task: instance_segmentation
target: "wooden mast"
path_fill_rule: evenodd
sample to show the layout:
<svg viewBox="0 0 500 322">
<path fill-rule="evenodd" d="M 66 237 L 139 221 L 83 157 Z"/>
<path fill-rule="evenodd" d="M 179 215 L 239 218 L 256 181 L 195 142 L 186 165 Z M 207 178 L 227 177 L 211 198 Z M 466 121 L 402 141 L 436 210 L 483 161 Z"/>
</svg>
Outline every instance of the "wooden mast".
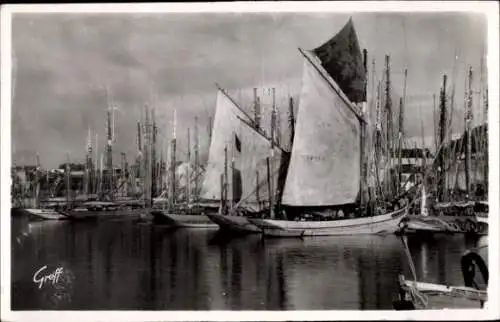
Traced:
<svg viewBox="0 0 500 322">
<path fill-rule="evenodd" d="M 40 196 L 39 198 L 40 192 L 40 159 L 39 154 L 37 151 L 36 157 L 36 161 L 35 180 L 36 180 L 35 193 L 34 207 L 36 208 L 40 208 Z"/>
<path fill-rule="evenodd" d="M 223 197 L 223 214 L 227 213 L 228 193 L 228 155 L 227 146 L 225 146 L 224 149 L 224 174 Z"/>
<path fill-rule="evenodd" d="M 70 199 L 71 181 L 71 176 L 70 157 L 69 153 L 67 153 L 66 172 L 66 192 L 67 210 L 71 209 L 70 208 Z"/>
<path fill-rule="evenodd" d="M 293 145 L 293 144 L 295 133 L 295 123 L 294 106 L 293 97 L 290 96 L 289 101 L 289 119 L 290 137 L 290 142 L 289 140 L 290 147 L 289 145 L 290 150 L 290 152 Z"/>
<path fill-rule="evenodd" d="M 392 106 L 390 86 L 391 86 L 390 77 L 390 56 L 386 54 L 385 59 L 385 66 L 386 64 L 385 73 L 386 86 L 385 89 L 385 102 L 386 124 L 386 143 L 387 148 L 386 152 L 388 164 L 388 178 L 385 178 L 386 186 L 388 190 L 388 194 L 390 195 L 393 193 L 392 188 L 392 165 L 393 143 L 393 125 Z"/>
<path fill-rule="evenodd" d="M 194 128 L 195 136 L 195 142 L 194 151 L 195 165 L 194 170 L 195 180 L 194 185 L 195 183 L 193 198 L 195 202 L 198 202 L 199 186 L 199 165 L 199 142 L 198 123 L 198 119 L 195 115 L 195 130 Z"/>
<path fill-rule="evenodd" d="M 171 162 L 170 171 L 171 183 L 170 204 L 171 209 L 175 208 L 176 200 L 176 109 L 174 109 L 173 131 L 173 135 L 171 143 Z"/>
<path fill-rule="evenodd" d="M 439 141 L 437 146 L 441 148 L 437 151 L 438 155 L 438 178 L 437 182 L 438 196 L 438 201 L 443 201 L 444 195 L 444 174 L 445 176 L 444 167 L 444 143 L 446 135 L 447 120 L 446 99 L 446 91 L 447 75 L 443 75 L 443 83 L 442 88 L 440 94 L 440 106 L 439 129 Z"/>
<path fill-rule="evenodd" d="M 273 167 L 275 154 L 274 151 L 275 142 L 276 138 L 275 134 L 276 126 L 276 116 L 275 93 L 275 88 L 272 88 L 272 103 L 271 126 L 271 160 L 268 159 L 268 173 L 269 191 L 270 213 L 270 219 L 274 219 L 275 215 L 274 208 L 276 206 L 274 202 L 275 191 L 274 190 L 274 181 L 271 177 L 271 173 L 275 173 Z"/>
<path fill-rule="evenodd" d="M 366 122 L 360 122 L 360 184 L 360 203 L 363 207 L 366 202 L 365 196 L 366 186 L 367 188 L 366 179 L 366 168 L 367 162 L 365 161 L 366 153 L 365 155 L 366 132 Z M 367 50 L 363 48 L 363 67 L 365 71 L 365 79 L 363 80 L 364 84 L 363 93 L 364 99 L 363 97 L 361 112 L 364 118 L 366 117 L 367 91 L 367 83 L 368 79 L 367 72 L 368 74 L 367 63 Z"/>
<path fill-rule="evenodd" d="M 406 96 L 407 69 L 405 67 L 404 73 L 403 96 L 400 100 L 399 117 L 398 132 L 399 130 L 398 141 L 398 187 L 397 192 L 399 196 L 399 194 L 401 189 L 402 177 L 401 165 L 402 151 L 402 142 L 404 138 L 404 111 Z"/>
<path fill-rule="evenodd" d="M 113 191 L 114 179 L 113 181 L 114 175 L 113 167 L 112 150 L 112 143 L 113 139 L 112 126 L 112 121 L 111 108 L 108 108 L 107 113 L 107 134 L 106 157 L 106 167 L 108 172 L 107 175 L 107 180 L 105 188 L 111 199 L 114 200 Z"/>
<path fill-rule="evenodd" d="M 260 130 L 261 119 L 260 104 L 260 99 L 257 94 L 257 88 L 253 88 L 254 104 L 254 116 L 255 128 L 256 130 Z"/>
<path fill-rule="evenodd" d="M 190 200 L 190 174 L 191 158 L 191 154 L 190 135 L 190 130 L 191 129 L 187 128 L 187 158 L 186 177 L 186 194 L 185 192 L 186 198 L 186 205 L 189 206 Z"/>
<path fill-rule="evenodd" d="M 465 115 L 465 142 L 466 146 L 465 151 L 465 173 L 466 189 L 468 197 L 470 199 L 471 189 L 470 171 L 471 165 L 471 133 L 472 111 L 472 78 L 473 74 L 472 71 L 472 67 L 469 67 L 468 76 L 468 90 L 467 101 Z"/>
</svg>

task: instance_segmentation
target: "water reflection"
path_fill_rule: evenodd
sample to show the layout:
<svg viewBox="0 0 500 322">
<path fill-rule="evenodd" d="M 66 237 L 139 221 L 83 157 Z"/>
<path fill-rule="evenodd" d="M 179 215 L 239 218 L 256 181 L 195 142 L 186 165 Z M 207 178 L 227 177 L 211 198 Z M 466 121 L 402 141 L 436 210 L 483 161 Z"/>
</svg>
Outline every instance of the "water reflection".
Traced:
<svg viewBox="0 0 500 322">
<path fill-rule="evenodd" d="M 341 309 L 391 309 L 398 273 L 410 274 L 401 241 L 395 236 L 362 236 L 303 239 L 264 240 L 259 236 L 229 238 L 215 231 L 195 230 L 172 230 L 152 225 L 118 221 L 93 223 L 51 222 L 28 223 L 15 221 L 12 227 L 12 309 L 164 310 L 270 310 Z M 471 244 L 462 237 L 443 236 L 424 241 L 409 238 L 408 242 L 419 277 L 429 282 L 459 284 L 463 283 L 459 265 L 461 253 Z M 34 272 L 45 264 L 48 272 L 60 267 L 64 268 L 64 278 L 54 285 L 45 285 L 40 290 L 32 280 Z"/>
</svg>

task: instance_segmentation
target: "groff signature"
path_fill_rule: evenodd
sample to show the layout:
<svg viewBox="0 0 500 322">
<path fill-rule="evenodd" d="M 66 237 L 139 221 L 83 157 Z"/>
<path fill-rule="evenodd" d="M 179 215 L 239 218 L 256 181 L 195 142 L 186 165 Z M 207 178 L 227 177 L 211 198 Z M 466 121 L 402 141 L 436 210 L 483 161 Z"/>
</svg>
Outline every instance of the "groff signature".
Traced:
<svg viewBox="0 0 500 322">
<path fill-rule="evenodd" d="M 37 284 L 38 284 L 38 288 L 41 289 L 46 282 L 51 282 L 53 286 L 54 285 L 58 282 L 63 272 L 63 268 L 61 267 L 56 268 L 52 273 L 48 274 L 42 274 L 43 271 L 47 269 L 47 265 L 45 265 L 35 272 L 33 276 L 33 282 Z"/>
</svg>

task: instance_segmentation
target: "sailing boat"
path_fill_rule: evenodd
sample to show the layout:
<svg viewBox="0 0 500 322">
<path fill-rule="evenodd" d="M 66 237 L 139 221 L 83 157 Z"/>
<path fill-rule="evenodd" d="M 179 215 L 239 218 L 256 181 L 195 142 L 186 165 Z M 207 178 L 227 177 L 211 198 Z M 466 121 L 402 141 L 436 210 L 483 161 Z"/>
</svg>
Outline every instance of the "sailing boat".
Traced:
<svg viewBox="0 0 500 322">
<path fill-rule="evenodd" d="M 398 229 L 398 225 L 407 214 L 407 207 L 385 213 L 369 206 L 363 209 L 364 190 L 363 165 L 363 135 L 365 123 L 362 112 L 353 102 L 360 103 L 366 101 L 366 58 L 364 66 L 361 60 L 361 54 L 351 18 L 341 31 L 322 46 L 311 52 L 298 48 L 304 59 L 302 86 L 290 163 L 284 186 L 281 205 L 286 219 L 262 219 L 250 218 L 249 221 L 260 227 L 265 235 L 274 237 L 293 236 L 320 236 L 395 233 Z M 307 217 L 318 220 L 311 221 Z"/>
<path fill-rule="evenodd" d="M 260 233 L 262 229 L 248 221 L 247 217 L 264 212 L 272 208 L 272 199 L 275 198 L 278 178 L 282 157 L 286 157 L 286 152 L 277 146 L 272 153 L 269 147 L 274 147 L 273 135 L 269 138 L 255 126 L 256 120 L 252 120 L 224 90 L 219 87 L 214 124 L 214 129 L 209 154 L 209 158 L 206 175 L 202 188 L 202 196 L 206 199 L 217 199 L 220 195 L 221 203 L 219 213 L 206 214 L 212 221 L 218 224 L 221 229 L 235 233 Z M 228 175 L 228 147 L 231 152 L 231 176 Z M 259 180 L 264 177 L 267 180 Z"/>
<path fill-rule="evenodd" d="M 158 224 L 165 224 L 171 227 L 178 228 L 218 228 L 218 226 L 207 217 L 204 212 L 211 207 L 201 207 L 193 208 L 190 202 L 190 185 L 192 178 L 189 173 L 195 173 L 197 177 L 199 170 L 196 164 L 194 171 L 189 171 L 190 165 L 190 147 L 189 130 L 188 133 L 188 161 L 185 165 L 184 169 L 177 167 L 176 152 L 177 148 L 176 125 L 177 120 L 176 115 L 176 110 L 174 109 L 172 138 L 169 150 L 170 157 L 169 160 L 169 181 L 170 185 L 168 193 L 168 209 L 154 209 L 149 213 L 153 216 L 153 221 Z M 178 193 L 179 179 L 183 177 L 186 182 L 184 189 L 186 202 L 185 205 L 177 203 L 179 195 Z M 199 180 L 196 176 L 195 180 Z M 195 181 L 195 187 L 197 185 Z"/>
<path fill-rule="evenodd" d="M 40 183 L 41 175 L 39 157 L 37 153 L 37 164 L 35 170 L 35 174 L 34 185 L 35 183 L 34 192 L 34 199 L 33 208 L 29 208 L 21 209 L 21 213 L 26 213 L 31 220 L 63 220 L 69 218 L 63 214 L 62 214 L 52 207 L 40 207 Z M 66 170 L 68 177 L 69 175 L 68 170 Z"/>
</svg>

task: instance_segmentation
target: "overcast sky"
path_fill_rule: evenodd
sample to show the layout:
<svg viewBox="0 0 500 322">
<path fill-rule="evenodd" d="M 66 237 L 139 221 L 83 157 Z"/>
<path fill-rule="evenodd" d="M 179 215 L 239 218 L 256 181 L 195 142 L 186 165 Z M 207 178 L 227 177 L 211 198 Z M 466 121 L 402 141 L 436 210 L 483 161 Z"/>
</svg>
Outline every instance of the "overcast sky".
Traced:
<svg viewBox="0 0 500 322">
<path fill-rule="evenodd" d="M 300 90 L 302 59 L 297 48 L 312 49 L 330 39 L 352 16 L 361 47 L 368 50 L 370 62 L 375 58 L 377 75 L 381 75 L 385 53 L 391 56 L 392 84 L 396 93 L 402 94 L 404 66 L 408 68 L 406 127 L 408 136 L 421 136 L 421 119 L 425 121 L 425 136 L 433 135 L 432 94 L 438 94 L 443 74 L 447 74 L 453 80 L 452 70 L 456 65 L 457 111 L 454 123 L 457 130 L 463 128 L 463 98 L 466 63 L 475 70 L 474 87 L 479 90 L 479 73 L 481 57 L 486 53 L 486 18 L 478 14 L 413 13 L 373 14 L 307 14 L 245 13 L 163 14 L 15 14 L 13 18 L 13 48 L 16 62 L 15 83 L 12 112 L 13 163 L 33 163 L 38 151 L 43 166 L 52 167 L 64 161 L 68 151 L 74 161 L 83 159 L 88 127 L 96 130 L 99 136 L 99 150 L 104 149 L 105 113 L 110 101 L 120 110 L 116 112 L 117 138 L 115 148 L 117 158 L 120 152 L 126 152 L 129 160 L 136 155 L 135 123 L 140 117 L 142 107 L 147 103 L 156 107 L 163 137 L 168 134 L 175 105 L 177 109 L 179 134 L 182 144 L 185 128 L 193 126 L 195 114 L 200 118 L 200 135 L 207 135 L 207 118 L 214 113 L 216 88 L 215 81 L 225 88 L 238 100 L 249 104 L 251 88 L 276 86 L 279 105 L 284 107 L 287 95 L 297 95 Z M 201 139 L 202 149 L 206 150 L 208 141 Z M 481 114 L 479 109 L 475 112 L 476 120 Z"/>
</svg>

